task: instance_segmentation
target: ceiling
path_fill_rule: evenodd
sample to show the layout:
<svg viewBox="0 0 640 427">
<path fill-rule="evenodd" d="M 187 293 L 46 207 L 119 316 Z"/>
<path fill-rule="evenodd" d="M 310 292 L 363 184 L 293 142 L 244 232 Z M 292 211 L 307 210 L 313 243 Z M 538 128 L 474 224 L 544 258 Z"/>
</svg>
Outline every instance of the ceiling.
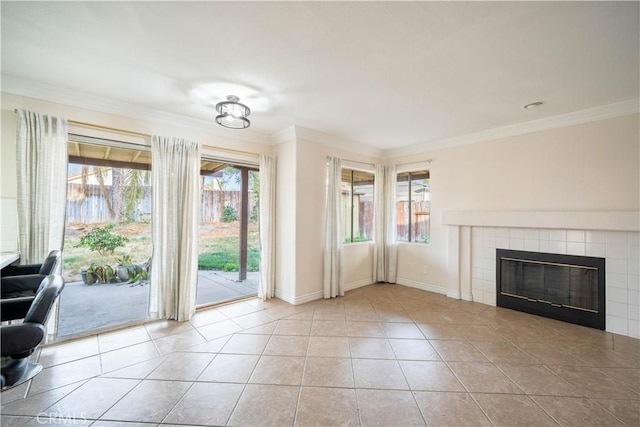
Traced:
<svg viewBox="0 0 640 427">
<path fill-rule="evenodd" d="M 28 96 L 38 87 L 43 99 L 74 92 L 76 99 L 90 99 L 94 110 L 102 99 L 106 110 L 116 105 L 122 115 L 160 112 L 200 123 L 214 132 L 235 137 L 241 134 L 267 137 L 295 125 L 378 150 L 393 150 L 639 98 L 639 2 L 17 2 L 1 1 L 2 91 Z M 233 93 L 252 109 L 250 130 L 227 130 L 213 124 L 214 104 Z M 544 106 L 526 111 L 523 104 L 543 100 Z"/>
</svg>

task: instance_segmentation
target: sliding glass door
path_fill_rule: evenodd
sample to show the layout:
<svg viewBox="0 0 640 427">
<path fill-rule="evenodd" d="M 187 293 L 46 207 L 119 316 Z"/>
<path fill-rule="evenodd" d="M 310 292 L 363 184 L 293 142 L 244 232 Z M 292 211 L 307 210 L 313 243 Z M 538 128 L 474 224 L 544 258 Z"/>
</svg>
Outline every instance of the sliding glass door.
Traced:
<svg viewBox="0 0 640 427">
<path fill-rule="evenodd" d="M 58 338 L 81 334 L 147 319 L 148 315 L 150 258 L 152 253 L 150 220 L 151 212 L 150 154 L 147 147 L 91 138 L 70 136 L 65 237 L 63 252 L 62 273 L 66 283 L 65 288 L 60 297 L 58 328 Z"/>
<path fill-rule="evenodd" d="M 214 304 L 257 294 L 259 259 L 260 255 L 259 244 L 258 216 L 259 178 L 258 170 L 252 167 L 236 165 L 213 159 L 203 159 L 201 165 L 201 218 L 198 284 L 195 304 L 199 306 Z"/>
</svg>

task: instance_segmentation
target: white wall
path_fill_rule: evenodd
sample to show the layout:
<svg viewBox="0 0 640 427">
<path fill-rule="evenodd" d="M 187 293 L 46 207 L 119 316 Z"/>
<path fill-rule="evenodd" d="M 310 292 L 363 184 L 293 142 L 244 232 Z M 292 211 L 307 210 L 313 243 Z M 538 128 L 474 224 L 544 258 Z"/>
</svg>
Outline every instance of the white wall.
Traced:
<svg viewBox="0 0 640 427">
<path fill-rule="evenodd" d="M 17 193 L 16 170 L 15 141 L 16 134 L 15 117 L 13 111 L 6 110 L 2 110 L 1 115 L 2 124 L 1 143 L 0 150 L 2 154 L 0 157 L 0 252 L 12 252 L 17 250 L 18 246 L 17 219 L 17 210 L 16 197 Z"/>
<path fill-rule="evenodd" d="M 323 285 L 324 224 L 325 220 L 326 192 L 326 164 L 327 148 L 328 147 L 298 138 L 297 143 L 297 163 L 298 167 L 297 180 L 296 203 L 297 216 L 296 227 L 297 268 L 296 277 L 296 297 L 309 299 L 322 297 Z"/>
<path fill-rule="evenodd" d="M 324 224 L 326 200 L 326 156 L 337 156 L 343 159 L 369 163 L 381 162 L 378 158 L 333 147 L 313 141 L 301 129 L 294 129 L 291 134 L 290 139 L 278 145 L 275 150 L 278 155 L 278 174 L 285 173 L 283 177 L 279 176 L 277 189 L 279 222 L 277 227 L 278 257 L 287 256 L 287 259 L 278 261 L 278 266 L 286 262 L 295 264 L 294 280 L 291 284 L 290 265 L 286 267 L 288 272 L 281 272 L 276 284 L 277 294 L 286 301 L 296 304 L 322 298 L 323 289 Z M 344 245 L 345 273 L 345 288 L 350 289 L 372 283 L 372 254 L 371 243 Z"/>
<path fill-rule="evenodd" d="M 275 152 L 277 159 L 276 207 L 276 282 L 275 286 L 277 297 L 290 302 L 296 293 L 296 244 L 296 191 L 297 187 L 296 170 L 296 141 L 295 139 L 277 145 Z"/>
<path fill-rule="evenodd" d="M 374 245 L 372 242 L 358 242 L 360 243 L 344 244 L 343 249 L 345 260 L 345 274 L 344 276 L 345 290 L 349 290 L 368 285 L 373 282 L 373 267 Z"/>
<path fill-rule="evenodd" d="M 449 279 L 447 271 L 448 260 L 448 229 L 440 220 L 444 211 L 582 211 L 609 210 L 638 211 L 640 206 L 640 158 L 639 115 L 631 115 L 451 148 L 425 152 L 419 155 L 391 158 L 386 163 L 400 164 L 431 159 L 431 243 L 427 245 L 407 244 L 400 246 L 398 272 L 399 282 L 414 286 L 447 289 Z"/>
</svg>

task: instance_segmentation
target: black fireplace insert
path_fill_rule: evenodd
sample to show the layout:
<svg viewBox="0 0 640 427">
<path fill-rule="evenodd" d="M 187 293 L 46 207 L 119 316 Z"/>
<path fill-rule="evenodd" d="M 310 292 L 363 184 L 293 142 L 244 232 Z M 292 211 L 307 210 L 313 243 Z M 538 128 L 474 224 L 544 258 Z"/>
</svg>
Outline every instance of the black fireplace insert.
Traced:
<svg viewBox="0 0 640 427">
<path fill-rule="evenodd" d="M 496 249 L 496 263 L 497 306 L 503 307 L 603 330 L 605 329 L 605 260 L 604 258 Z"/>
</svg>

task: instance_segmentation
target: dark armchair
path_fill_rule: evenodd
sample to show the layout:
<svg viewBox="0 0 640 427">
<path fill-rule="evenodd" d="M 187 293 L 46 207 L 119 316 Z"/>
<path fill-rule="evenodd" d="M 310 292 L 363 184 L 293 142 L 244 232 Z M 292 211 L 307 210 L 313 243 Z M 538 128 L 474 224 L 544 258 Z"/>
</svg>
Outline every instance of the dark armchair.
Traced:
<svg viewBox="0 0 640 427">
<path fill-rule="evenodd" d="M 3 390 L 16 386 L 32 378 L 42 370 L 42 366 L 29 361 L 29 357 L 43 340 L 46 334 L 45 325 L 55 301 L 64 287 L 64 281 L 60 275 L 49 275 L 44 278 L 41 283 L 27 313 L 21 324 L 0 325 L 0 341 L 2 361 L 0 382 Z"/>
<path fill-rule="evenodd" d="M 61 252 L 58 250 L 51 251 L 42 264 L 19 265 L 15 266 L 11 265 L 6 267 L 0 271 L 2 276 L 0 280 L 1 303 L 0 312 L 1 321 L 20 319 L 24 318 L 31 305 L 37 290 L 44 277 L 55 273 L 61 259 Z"/>
<path fill-rule="evenodd" d="M 59 263 L 61 258 L 61 251 L 57 250 L 52 250 L 45 259 L 43 263 L 39 264 L 15 265 L 10 265 L 2 269 L 0 273 L 2 277 L 9 276 L 17 276 L 35 274 L 43 274 L 45 275 L 54 274 L 55 270 Z"/>
</svg>

